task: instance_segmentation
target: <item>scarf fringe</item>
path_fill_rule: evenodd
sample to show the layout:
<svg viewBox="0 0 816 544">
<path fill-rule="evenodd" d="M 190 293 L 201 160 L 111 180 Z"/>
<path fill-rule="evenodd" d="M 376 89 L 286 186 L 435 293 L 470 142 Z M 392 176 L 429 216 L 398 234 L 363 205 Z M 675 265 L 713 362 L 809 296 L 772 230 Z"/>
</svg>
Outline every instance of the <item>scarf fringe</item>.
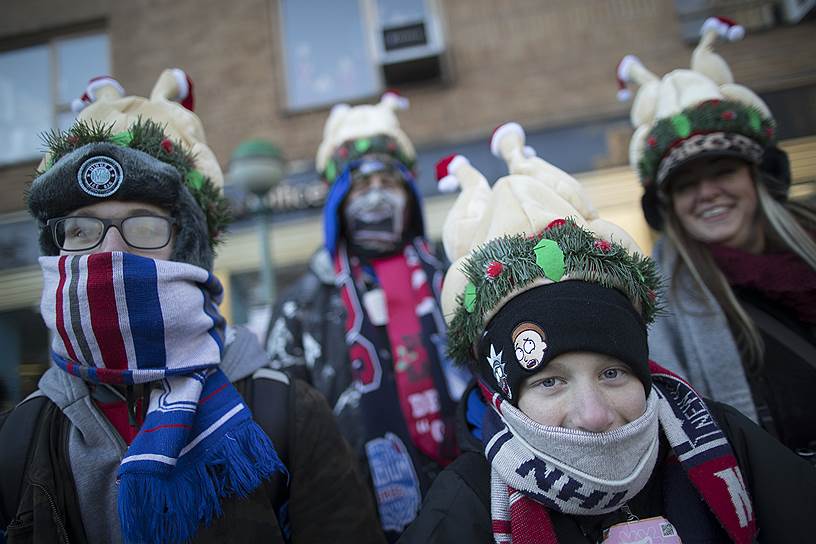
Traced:
<svg viewBox="0 0 816 544">
<path fill-rule="evenodd" d="M 270 439 L 254 420 L 248 420 L 234 430 L 224 435 L 216 447 L 205 453 L 202 460 L 184 469 L 183 474 L 173 474 L 171 479 L 155 477 L 151 474 L 128 473 L 122 475 L 119 482 L 118 507 L 124 540 L 129 543 L 158 542 L 172 544 L 185 542 L 191 539 L 201 525 L 208 526 L 214 518 L 222 515 L 221 500 L 234 495 L 245 498 L 278 470 L 289 479 L 288 471 L 280 459 Z"/>
</svg>

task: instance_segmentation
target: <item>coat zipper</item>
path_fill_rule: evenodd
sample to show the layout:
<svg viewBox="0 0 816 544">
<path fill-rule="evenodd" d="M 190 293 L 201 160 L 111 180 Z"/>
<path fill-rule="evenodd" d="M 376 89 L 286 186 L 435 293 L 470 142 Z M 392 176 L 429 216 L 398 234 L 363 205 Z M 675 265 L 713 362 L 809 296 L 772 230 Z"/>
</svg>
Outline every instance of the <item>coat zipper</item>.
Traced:
<svg viewBox="0 0 816 544">
<path fill-rule="evenodd" d="M 51 508 L 54 520 L 57 525 L 61 535 L 61 541 L 67 544 L 69 543 L 64 523 L 61 515 L 56 507 L 56 503 L 49 491 L 42 485 L 31 481 L 31 485 L 40 489 L 47 499 Z"/>
</svg>

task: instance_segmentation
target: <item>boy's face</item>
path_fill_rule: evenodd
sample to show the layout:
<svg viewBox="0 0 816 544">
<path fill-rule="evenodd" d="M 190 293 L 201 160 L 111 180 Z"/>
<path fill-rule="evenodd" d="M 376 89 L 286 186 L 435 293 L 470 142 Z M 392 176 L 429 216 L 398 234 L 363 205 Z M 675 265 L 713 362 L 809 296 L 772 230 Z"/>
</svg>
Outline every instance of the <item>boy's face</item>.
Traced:
<svg viewBox="0 0 816 544">
<path fill-rule="evenodd" d="M 530 418 L 540 424 L 597 433 L 611 431 L 633 421 L 644 414 L 646 403 L 646 397 L 643 385 L 626 364 L 610 356 L 592 352 L 568 352 L 555 357 L 539 372 L 525 380 L 521 387 L 518 407 Z"/>
</svg>

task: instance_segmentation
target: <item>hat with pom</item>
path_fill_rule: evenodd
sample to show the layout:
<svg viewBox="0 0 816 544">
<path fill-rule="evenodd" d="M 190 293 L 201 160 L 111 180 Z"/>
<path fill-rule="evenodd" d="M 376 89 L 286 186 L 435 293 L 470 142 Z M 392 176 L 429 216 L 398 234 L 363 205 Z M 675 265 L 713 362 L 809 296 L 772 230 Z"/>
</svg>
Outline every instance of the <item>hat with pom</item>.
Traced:
<svg viewBox="0 0 816 544">
<path fill-rule="evenodd" d="M 229 220 L 228 204 L 222 193 L 223 176 L 215 156 L 207 145 L 202 124 L 193 111 L 193 89 L 191 80 L 181 69 L 167 69 L 160 75 L 149 98 L 126 96 L 120 84 L 107 76 L 92 79 L 82 97 L 73 104 L 79 114 L 74 125 L 64 132 L 53 132 L 44 136 L 47 152 L 28 191 L 27 200 L 29 211 L 40 223 L 40 244 L 43 255 L 57 255 L 59 250 L 45 226 L 49 219 L 65 216 L 74 210 L 106 200 L 147 202 L 168 210 L 176 220 L 178 228 L 173 243 L 172 260 L 186 262 L 208 269 L 212 268 L 215 247 Z"/>
<path fill-rule="evenodd" d="M 660 78 L 645 68 L 638 58 L 628 54 L 618 66 L 618 84 L 634 83 L 640 86 L 633 103 L 630 116 L 635 132 L 630 143 L 630 163 L 637 171 L 645 190 L 642 204 L 647 221 L 654 229 L 662 228 L 662 218 L 659 209 L 659 193 L 667 190 L 666 181 L 681 166 L 704 155 L 734 156 L 761 167 L 769 148 L 776 154 L 781 153 L 775 146 L 776 132 L 775 121 L 766 104 L 751 89 L 735 83 L 729 66 L 712 48 L 719 37 L 733 42 L 744 37 L 744 29 L 731 20 L 713 16 L 704 22 L 701 31 L 701 40 L 692 55 L 690 69 L 677 69 Z M 786 185 L 780 188 L 770 188 L 775 195 L 782 196 L 788 191 Z"/>
<path fill-rule="evenodd" d="M 509 401 L 516 405 L 521 384 L 562 352 L 589 351 L 607 354 L 629 365 L 648 391 L 650 384 L 645 326 L 656 315 L 658 279 L 652 260 L 642 256 L 633 240 L 619 227 L 600 218 L 577 180 L 533 154 L 525 145 L 525 132 L 517 123 L 507 123 L 496 130 L 491 141 L 492 152 L 507 162 L 509 173 L 490 187 L 484 177 L 466 160 L 450 160 L 444 168 L 462 189 L 443 225 L 443 244 L 452 264 L 443 283 L 442 306 L 448 323 L 449 351 L 454 360 L 468 364 Z"/>
</svg>

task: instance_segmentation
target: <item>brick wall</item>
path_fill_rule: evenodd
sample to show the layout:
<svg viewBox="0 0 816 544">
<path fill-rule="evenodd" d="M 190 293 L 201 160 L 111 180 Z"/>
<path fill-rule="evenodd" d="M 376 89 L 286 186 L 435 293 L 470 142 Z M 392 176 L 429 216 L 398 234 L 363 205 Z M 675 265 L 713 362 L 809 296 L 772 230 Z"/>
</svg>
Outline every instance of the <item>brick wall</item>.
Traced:
<svg viewBox="0 0 816 544">
<path fill-rule="evenodd" d="M 452 70 L 450 83 L 410 87 L 405 94 L 413 101 L 411 110 L 402 115 L 404 127 L 419 147 L 485 136 L 499 123 L 515 118 L 533 129 L 626 114 L 628 108 L 615 101 L 614 67 L 625 53 L 635 53 L 657 74 L 688 65 L 691 48 L 681 40 L 673 0 L 513 0 L 442 0 Z M 146 95 L 163 67 L 180 66 L 191 74 L 196 84 L 197 110 L 204 122 L 210 143 L 223 165 L 237 142 L 249 136 L 265 136 L 279 143 L 289 159 L 311 159 L 318 145 L 327 110 L 291 114 L 284 111 L 283 88 L 277 0 L 243 0 L 229 4 L 216 0 L 137 0 L 107 3 L 100 0 L 76 0 L 68 4 L 28 0 L 5 5 L 0 30 L 0 46 L 90 21 L 104 20 L 110 33 L 113 73 L 130 92 Z M 751 33 L 742 42 L 720 46 L 738 81 L 762 91 L 816 82 L 816 68 L 807 52 L 816 50 L 816 21 L 811 20 L 798 25 Z M 4 188 L 0 212 L 20 208 L 21 167 L 0 169 L 0 185 Z"/>
</svg>

